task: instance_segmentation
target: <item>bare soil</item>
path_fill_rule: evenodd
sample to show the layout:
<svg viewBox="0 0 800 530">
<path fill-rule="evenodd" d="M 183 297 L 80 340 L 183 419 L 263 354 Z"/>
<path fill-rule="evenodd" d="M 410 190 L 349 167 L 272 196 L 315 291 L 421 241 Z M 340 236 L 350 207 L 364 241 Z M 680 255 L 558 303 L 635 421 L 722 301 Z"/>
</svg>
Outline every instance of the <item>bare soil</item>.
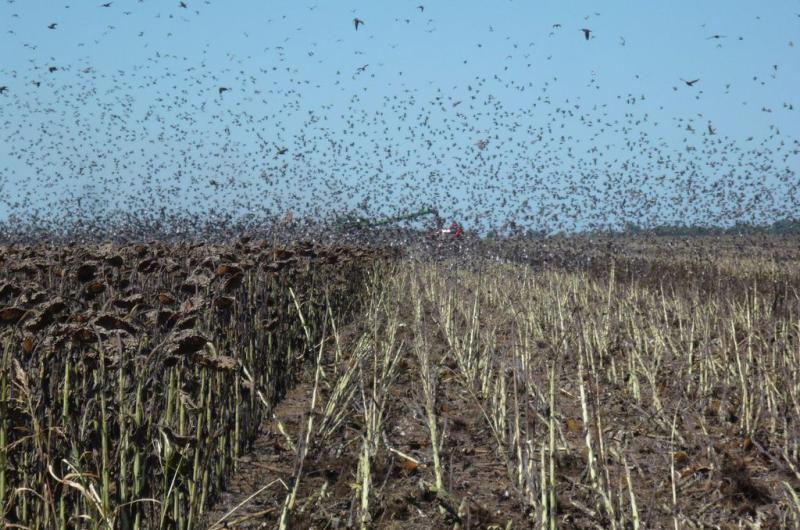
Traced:
<svg viewBox="0 0 800 530">
<path fill-rule="evenodd" d="M 400 373 L 391 389 L 392 398 L 385 424 L 386 441 L 391 448 L 416 460 L 420 464 L 389 451 L 382 452 L 373 464 L 373 481 L 377 503 L 372 515 L 374 528 L 399 528 L 410 529 L 453 528 L 457 517 L 447 510 L 464 506 L 463 528 L 505 527 L 511 521 L 515 529 L 527 526 L 525 507 L 515 500 L 505 467 L 497 457 L 492 436 L 475 402 L 467 396 L 446 365 L 441 366 L 437 400 L 443 444 L 442 456 L 449 499 L 445 504 L 425 486 L 434 483 L 430 446 L 415 358 L 409 355 L 400 361 Z M 218 503 L 206 516 L 209 526 L 240 505 L 220 528 L 271 528 L 277 524 L 287 492 L 283 485 L 291 487 L 295 470 L 295 452 L 281 432 L 278 423 L 296 440 L 296 433 L 302 432 L 310 405 L 314 373 L 310 370 L 274 409 L 275 419 L 266 423 L 251 452 L 240 459 L 239 466 Z M 290 528 L 346 528 L 357 526 L 358 497 L 356 475 L 364 419 L 353 413 L 334 443 L 305 461 L 297 506 Z M 433 363 L 438 364 L 445 345 L 442 337 L 432 349 L 437 353 Z M 251 495 L 270 483 L 275 484 L 248 500 Z"/>
</svg>

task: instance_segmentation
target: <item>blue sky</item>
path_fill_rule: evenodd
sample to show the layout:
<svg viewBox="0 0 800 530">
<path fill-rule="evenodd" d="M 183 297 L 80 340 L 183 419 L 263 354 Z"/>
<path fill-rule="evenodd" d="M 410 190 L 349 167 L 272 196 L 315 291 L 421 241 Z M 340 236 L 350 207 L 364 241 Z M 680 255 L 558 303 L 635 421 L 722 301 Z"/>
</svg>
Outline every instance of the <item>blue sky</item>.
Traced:
<svg viewBox="0 0 800 530">
<path fill-rule="evenodd" d="M 353 206 L 371 214 L 404 211 L 432 203 L 448 216 L 498 224 L 509 218 L 535 226 L 583 227 L 592 223 L 767 220 L 796 211 L 797 138 L 800 131 L 796 97 L 800 82 L 800 1 L 754 2 L 690 2 L 420 1 L 324 2 L 187 0 L 185 9 L 176 1 L 116 0 L 107 9 L 94 2 L 4 0 L 0 7 L 0 45 L 5 52 L 0 67 L 0 123 L 4 124 L 0 151 L 0 215 L 55 217 L 116 210 L 248 212 L 260 208 L 318 214 Z M 581 28 L 591 28 L 593 38 L 585 40 Z M 485 150 L 474 147 L 481 139 L 489 139 Z M 366 23 L 355 31 L 354 16 Z M 690 87 L 681 80 L 700 80 Z"/>
</svg>

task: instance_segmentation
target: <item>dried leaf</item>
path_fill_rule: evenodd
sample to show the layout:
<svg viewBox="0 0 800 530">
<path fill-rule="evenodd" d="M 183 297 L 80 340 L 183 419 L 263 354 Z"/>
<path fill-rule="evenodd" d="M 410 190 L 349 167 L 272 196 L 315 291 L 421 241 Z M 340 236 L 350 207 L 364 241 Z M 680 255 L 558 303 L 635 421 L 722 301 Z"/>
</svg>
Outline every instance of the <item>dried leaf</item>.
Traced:
<svg viewBox="0 0 800 530">
<path fill-rule="evenodd" d="M 17 359 L 13 359 L 12 362 L 14 368 L 15 378 L 20 387 L 26 395 L 30 392 L 29 381 L 27 375 Z"/>
<path fill-rule="evenodd" d="M 0 310 L 0 322 L 7 324 L 15 324 L 20 321 L 27 312 L 25 309 L 17 307 L 6 307 Z"/>
<path fill-rule="evenodd" d="M 574 418 L 568 418 L 566 421 L 566 427 L 568 432 L 576 434 L 582 433 L 583 428 L 582 420 Z"/>
<path fill-rule="evenodd" d="M 165 291 L 161 291 L 163 292 L 160 292 L 158 298 L 159 298 L 159 302 L 163 305 L 170 305 L 175 303 L 176 299 L 169 293 Z"/>
<path fill-rule="evenodd" d="M 77 278 L 81 283 L 85 283 L 90 281 L 94 279 L 97 269 L 96 265 L 92 263 L 87 263 L 82 265 L 77 269 L 76 274 Z"/>
<path fill-rule="evenodd" d="M 184 330 L 177 333 L 170 338 L 168 350 L 169 354 L 174 355 L 188 355 L 200 351 L 208 341 L 204 336 L 192 330 Z"/>
<path fill-rule="evenodd" d="M 239 361 L 232 357 L 222 355 L 212 356 L 206 353 L 196 353 L 191 356 L 191 360 L 199 365 L 222 371 L 232 371 L 237 369 L 239 365 Z"/>
<path fill-rule="evenodd" d="M 414 472 L 419 468 L 418 463 L 408 459 L 403 458 L 400 464 L 400 467 L 404 470 L 408 472 Z"/>
<path fill-rule="evenodd" d="M 238 288 L 242 285 L 243 277 L 243 273 L 237 273 L 226 280 L 223 286 L 222 291 L 228 293 Z"/>
<path fill-rule="evenodd" d="M 93 319 L 93 324 L 107 330 L 122 330 L 134 335 L 138 330 L 134 325 L 115 315 L 108 313 L 101 313 Z"/>
</svg>

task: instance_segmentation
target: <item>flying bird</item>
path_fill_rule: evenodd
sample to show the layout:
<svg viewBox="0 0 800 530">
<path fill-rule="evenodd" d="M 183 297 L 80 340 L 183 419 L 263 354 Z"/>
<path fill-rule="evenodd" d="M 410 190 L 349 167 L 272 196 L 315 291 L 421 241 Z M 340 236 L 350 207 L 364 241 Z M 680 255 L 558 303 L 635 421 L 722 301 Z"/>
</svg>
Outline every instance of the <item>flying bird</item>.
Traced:
<svg viewBox="0 0 800 530">
<path fill-rule="evenodd" d="M 702 213 L 698 208 L 713 202 L 709 197 L 720 190 L 737 187 L 747 196 L 755 195 L 755 191 L 769 186 L 747 168 L 769 166 L 773 157 L 776 161 L 785 156 L 795 147 L 791 142 L 784 145 L 776 129 L 757 147 L 761 138 L 749 138 L 751 149 L 742 150 L 735 140 L 727 137 L 727 127 L 721 135 L 708 118 L 700 116 L 700 120 L 674 118 L 686 145 L 676 141 L 674 146 L 661 141 L 664 125 L 655 124 L 648 118 L 646 105 L 637 115 L 638 107 L 632 107 L 624 114 L 600 110 L 600 106 L 570 105 L 567 110 L 554 108 L 546 116 L 547 121 L 542 123 L 543 114 L 526 107 L 522 109 L 509 109 L 492 96 L 492 90 L 502 85 L 509 89 L 526 91 L 542 106 L 536 107 L 542 112 L 549 105 L 557 86 L 545 82 L 540 85 L 514 78 L 482 77 L 470 86 L 455 86 L 452 91 L 442 89 L 434 100 L 419 100 L 411 95 L 396 97 L 374 93 L 374 87 L 357 87 L 381 99 L 383 111 L 361 109 L 356 99 L 351 100 L 349 107 L 340 109 L 343 116 L 353 116 L 353 133 L 363 139 L 353 143 L 338 137 L 335 130 L 317 125 L 319 117 L 316 113 L 306 116 L 301 130 L 292 134 L 279 123 L 282 144 L 259 137 L 261 116 L 251 116 L 246 111 L 217 117 L 218 106 L 234 101 L 242 95 L 270 91 L 264 78 L 243 74 L 244 68 L 238 68 L 240 76 L 229 78 L 216 76 L 228 74 L 201 63 L 186 71 L 182 84 L 188 89 L 188 94 L 173 94 L 148 102 L 147 113 L 140 119 L 148 121 L 148 127 L 130 128 L 123 118 L 138 90 L 160 81 L 174 65 L 175 56 L 167 56 L 154 51 L 159 70 L 141 73 L 142 82 L 127 71 L 110 69 L 105 73 L 112 81 L 108 91 L 117 91 L 118 98 L 91 98 L 73 82 L 58 86 L 48 98 L 56 98 L 57 104 L 47 109 L 49 122 L 65 125 L 62 135 L 43 130 L 40 138 L 27 134 L 13 134 L 15 125 L 19 131 L 31 117 L 27 105 L 5 119 L 12 124 L 3 126 L 15 152 L 27 153 L 28 162 L 36 165 L 38 183 L 45 185 L 52 179 L 54 184 L 61 179 L 65 184 L 56 189 L 75 188 L 75 196 L 60 198 L 53 194 L 36 196 L 38 203 L 50 205 L 48 211 L 70 211 L 58 205 L 76 204 L 75 216 L 94 215 L 81 204 L 81 186 L 67 186 L 74 175 L 87 180 L 93 177 L 98 197 L 102 193 L 129 202 L 118 206 L 149 215 L 153 212 L 164 220 L 181 213 L 184 206 L 175 201 L 169 190 L 174 189 L 174 176 L 158 170 L 160 164 L 177 166 L 183 169 L 194 168 L 207 190 L 194 190 L 198 201 L 217 201 L 214 191 L 225 190 L 225 206 L 230 212 L 259 211 L 271 219 L 275 212 L 296 212 L 298 221 L 291 221 L 291 215 L 286 215 L 285 228 L 309 230 L 309 238 L 315 238 L 316 228 L 306 228 L 301 221 L 312 209 L 323 213 L 346 205 L 340 202 L 351 195 L 351 181 L 341 181 L 333 174 L 345 169 L 365 177 L 359 180 L 359 192 L 371 200 L 370 208 L 387 208 L 387 214 L 397 206 L 411 211 L 416 201 L 435 202 L 443 209 L 452 209 L 460 199 L 451 195 L 450 189 L 458 189 L 465 200 L 471 201 L 470 209 L 476 212 L 492 212 L 479 222 L 487 228 L 501 223 L 505 215 L 519 216 L 534 211 L 525 204 L 518 204 L 523 195 L 518 190 L 539 187 L 551 198 L 539 204 L 538 216 L 523 216 L 535 228 L 538 224 L 546 231 L 555 230 L 555 226 L 579 222 L 576 216 L 592 215 L 590 226 L 602 226 L 606 221 L 602 216 L 621 203 L 616 219 L 622 222 L 630 216 L 654 224 L 664 210 L 665 199 L 669 194 L 661 191 L 674 188 L 690 190 L 680 215 L 687 219 Z M 23 89 L 13 80 L 2 76 L 13 85 L 0 85 L 0 100 L 8 104 L 23 93 L 29 96 L 39 96 L 45 88 L 33 89 L 40 83 L 45 87 L 72 73 L 78 73 L 77 83 L 94 84 L 94 70 L 79 62 L 64 63 L 63 58 L 58 61 L 63 67 L 52 65 L 58 58 L 42 60 L 27 72 L 27 76 L 18 79 Z M 655 177 L 642 186 L 634 177 L 627 164 L 619 167 L 613 156 L 596 150 L 574 158 L 569 148 L 580 141 L 590 145 L 601 139 L 601 135 L 621 135 L 629 149 L 645 153 L 638 161 L 643 173 L 663 174 L 655 168 L 663 162 L 675 167 L 668 177 Z M 97 152 L 74 160 L 67 151 L 61 152 L 65 139 L 74 144 L 91 143 L 98 134 L 109 144 L 103 154 L 120 149 L 128 139 L 141 142 L 161 135 L 176 142 L 153 154 L 143 152 L 112 166 L 110 158 L 99 157 Z M 196 115 L 207 112 L 207 118 L 226 126 L 227 135 L 234 126 L 258 138 L 259 142 L 245 143 L 233 142 L 224 144 L 225 160 L 215 160 L 213 153 L 210 158 L 202 149 L 193 149 L 189 155 L 177 142 L 185 139 L 189 146 L 208 135 L 206 120 L 195 121 Z M 282 107 L 300 118 L 305 115 L 304 94 L 309 82 L 296 79 L 284 79 L 274 82 L 274 95 L 284 99 Z M 420 180 L 408 179 L 403 184 L 409 186 L 406 200 L 383 190 L 394 188 L 389 162 L 401 164 L 412 156 L 420 168 L 431 175 Z M 371 72 L 377 74 L 378 62 L 357 64 L 366 57 L 366 52 L 354 51 L 363 58 L 337 65 L 341 69 L 331 83 L 346 94 L 355 87 L 347 86 L 351 78 L 343 73 L 356 73 L 353 82 L 367 77 L 368 66 L 376 65 Z M 548 187 L 546 173 L 558 170 L 561 161 L 567 157 L 575 159 L 576 176 L 567 179 L 571 189 L 563 191 L 559 185 Z M 381 134 L 381 130 L 389 131 L 384 111 L 415 117 L 404 123 L 400 136 L 414 137 L 412 146 L 406 146 L 392 134 Z M 691 173 L 708 160 L 719 161 L 723 156 L 730 162 L 720 161 L 724 168 L 718 171 L 698 189 L 693 189 Z M 531 161 L 525 149 L 516 147 L 527 143 L 526 129 L 543 156 L 537 157 L 537 171 L 515 177 L 514 164 L 527 165 Z M 567 126 L 582 123 L 593 126 L 596 122 L 598 131 L 580 140 L 550 131 L 566 122 Z M 274 64 L 267 62 L 258 70 L 268 78 L 273 71 L 293 69 L 281 46 L 270 46 L 277 52 Z M 455 181 L 440 176 L 436 170 L 451 158 L 465 164 L 464 176 Z M 96 110 L 101 117 L 96 127 L 67 127 L 71 115 L 78 113 L 88 113 Z M 599 171 L 607 172 L 609 185 L 600 191 L 589 176 Z M 721 197 L 724 207 L 719 211 L 732 211 L 743 202 L 737 196 Z M 485 115 L 494 121 L 493 129 L 501 133 L 478 132 L 477 126 Z M 782 100 L 762 101 L 758 106 L 769 104 L 764 111 L 778 114 Z M 261 174 L 261 178 L 231 178 L 217 177 L 230 169 L 232 174 Z M 146 186 L 124 189 L 125 184 L 132 176 L 139 176 Z M 783 71 L 768 60 L 760 68 L 773 76 Z M 702 99 L 703 91 L 713 89 L 705 84 L 696 91 L 687 90 L 684 95 Z M 154 41 L 146 42 L 149 30 L 144 32 L 131 28 L 133 38 L 137 33 L 141 37 L 138 42 L 153 45 Z M 783 192 L 787 205 L 797 205 L 800 190 L 793 195 Z M 358 11 L 345 11 L 338 22 L 345 32 L 349 31 L 343 23 L 347 16 L 357 17 Z M 124 2 L 101 0 L 100 7 L 136 3 L 143 0 Z M 276 191 L 268 207 L 261 198 L 265 190 Z M 236 85 L 237 96 L 223 96 L 234 88 L 218 84 L 223 80 Z M 581 30 L 587 41 L 597 39 L 592 29 L 585 27 Z M 632 104 L 645 96 L 616 94 Z M 702 79 L 679 78 L 689 89 Z M 563 23 L 551 23 L 552 32 L 542 31 L 553 35 L 563 29 Z M 280 182 L 293 182 L 298 183 L 287 191 L 275 185 Z M 385 79 L 389 83 L 405 80 L 405 72 L 396 72 L 396 78 Z M 29 209 L 31 200 L 21 196 L 19 209 Z M 776 178 L 795 181 L 794 174 L 780 172 Z M 350 18 L 356 31 L 365 22 L 359 18 Z M 596 88 L 600 84 L 593 71 L 589 87 Z M 175 3 L 170 14 L 163 15 L 176 19 L 181 18 L 181 12 L 174 12 Z M 601 46 L 614 36 L 605 34 L 596 44 Z M 618 47 L 626 46 L 626 38 L 618 33 Z M 100 32 L 109 22 L 97 16 Z M 496 182 L 510 179 L 508 188 L 495 186 Z M 69 176 L 61 177 L 60 165 L 69 168 Z M 685 66 L 672 71 L 672 75 L 693 69 Z M 433 29 L 428 13 L 424 30 Z M 781 112 L 788 113 L 793 107 L 787 101 Z M 179 0 L 180 8 L 188 9 L 188 0 Z M 59 74 L 48 79 L 43 73 L 48 70 Z M 510 71 L 517 66 L 515 62 L 502 65 Z M 218 98 L 211 97 L 211 90 L 217 84 Z M 675 91 L 682 91 L 672 80 L 669 85 Z M 321 53 L 307 50 L 308 55 L 317 58 Z M 37 160 L 29 154 L 48 153 Z M 714 46 L 724 46 L 722 34 Z M 302 207 L 301 200 L 311 201 L 311 206 Z M 389 70 L 382 69 L 381 78 L 390 75 Z M 702 133 L 702 121 L 707 121 L 707 131 Z M 200 6 L 204 2 L 193 2 L 193 11 Z M 423 16 L 425 5 L 416 5 Z M 0 221 L 0 240 L 5 232 Z M 369 39 L 371 35 L 363 35 L 356 40 Z M 542 57 L 549 61 L 554 59 L 546 53 Z M 784 191 L 776 181 L 775 191 Z M 564 95 L 556 94 L 557 101 L 565 99 Z M 45 15 L 33 24 L 44 23 Z M 82 204 L 93 200 L 88 194 Z M 519 48 L 533 44 L 519 42 Z M 751 112 L 758 109 L 749 101 Z M 507 60 L 517 59 L 516 51 Z M 193 98 L 202 98 L 198 107 Z M 466 62 L 465 56 L 453 58 Z M 573 27 L 580 22 L 567 21 Z M 721 87 L 726 91 L 730 87 L 723 83 Z M 513 41 L 509 43 L 516 49 L 518 44 Z M 585 53 L 597 51 L 594 46 Z M 541 89 L 541 95 L 530 94 Z M 223 214 L 232 220 L 234 214 Z M 762 82 L 760 73 L 755 82 Z M 661 185 L 668 178 L 670 185 Z M 697 30 L 705 34 L 708 28 Z M 35 45 L 24 45 L 35 50 Z M 20 5 L 25 0 L 15 0 Z M 240 60 L 231 55 L 230 60 Z M 73 138 L 63 138 L 67 133 Z M 95 164 L 92 156 L 99 158 Z M 102 47 L 101 41 L 93 41 Z M 527 59 L 529 54 L 520 53 Z M 403 17 L 397 21 L 410 20 Z M 413 25 L 413 14 L 409 14 Z M 316 88 L 327 88 L 318 84 Z"/>
<path fill-rule="evenodd" d="M 52 30 L 56 29 L 57 25 L 57 23 L 52 23 L 47 26 L 47 28 Z"/>
<path fill-rule="evenodd" d="M 706 40 L 727 38 L 726 37 L 728 36 L 716 34 L 707 38 Z"/>
</svg>

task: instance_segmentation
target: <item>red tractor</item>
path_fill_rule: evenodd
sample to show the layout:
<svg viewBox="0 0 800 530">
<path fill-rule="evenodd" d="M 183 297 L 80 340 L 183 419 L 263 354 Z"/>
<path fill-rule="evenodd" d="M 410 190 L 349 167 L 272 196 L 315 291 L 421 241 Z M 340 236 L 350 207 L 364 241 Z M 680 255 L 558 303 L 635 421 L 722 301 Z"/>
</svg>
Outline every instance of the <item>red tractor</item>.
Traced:
<svg viewBox="0 0 800 530">
<path fill-rule="evenodd" d="M 444 228 L 441 224 L 434 234 L 434 238 L 442 240 L 447 239 L 460 239 L 463 234 L 463 230 L 458 223 L 454 222 L 448 228 Z"/>
</svg>

